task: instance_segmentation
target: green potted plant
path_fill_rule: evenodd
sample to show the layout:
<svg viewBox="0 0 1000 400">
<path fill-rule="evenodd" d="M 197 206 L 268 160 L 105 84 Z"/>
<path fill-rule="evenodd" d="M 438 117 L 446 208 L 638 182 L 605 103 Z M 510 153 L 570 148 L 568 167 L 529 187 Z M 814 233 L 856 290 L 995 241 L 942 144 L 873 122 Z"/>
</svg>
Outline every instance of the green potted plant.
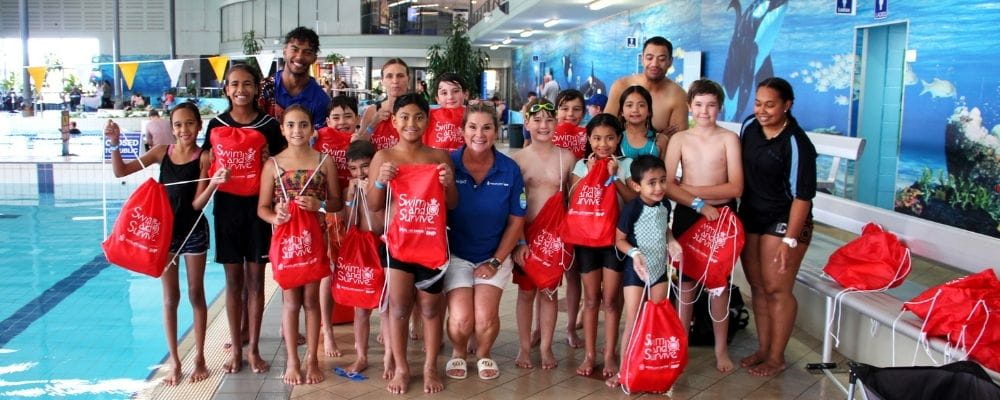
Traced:
<svg viewBox="0 0 1000 400">
<path fill-rule="evenodd" d="M 432 88 L 436 87 L 436 79 L 444 73 L 449 72 L 458 74 L 469 87 L 469 96 L 473 98 L 479 95 L 479 89 L 478 85 L 481 75 L 488 65 L 488 58 L 486 52 L 479 48 L 474 48 L 471 40 L 467 34 L 467 25 L 461 16 L 456 16 L 443 43 L 432 45 L 428 50 L 428 74 L 433 76 L 429 86 Z"/>
</svg>

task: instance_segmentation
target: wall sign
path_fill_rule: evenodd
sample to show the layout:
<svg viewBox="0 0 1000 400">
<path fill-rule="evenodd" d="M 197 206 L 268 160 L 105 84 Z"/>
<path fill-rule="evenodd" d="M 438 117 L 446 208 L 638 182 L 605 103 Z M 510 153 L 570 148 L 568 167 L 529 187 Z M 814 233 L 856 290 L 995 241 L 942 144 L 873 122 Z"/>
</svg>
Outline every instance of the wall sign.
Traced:
<svg viewBox="0 0 1000 400">
<path fill-rule="evenodd" d="M 877 20 L 884 19 L 888 18 L 888 0 L 875 0 L 874 18 Z"/>
<path fill-rule="evenodd" d="M 625 46 L 627 48 L 637 48 L 638 46 L 638 39 L 639 38 L 630 36 L 631 37 L 626 37 Z"/>
<path fill-rule="evenodd" d="M 142 152 L 142 132 L 122 132 L 121 135 L 119 149 L 120 154 L 123 160 L 132 160 L 137 158 Z M 104 140 L 104 160 L 111 160 L 111 155 L 110 140 L 106 138 Z"/>
<path fill-rule="evenodd" d="M 838 15 L 852 15 L 852 16 L 856 14 L 856 5 L 855 0 L 837 0 L 836 3 L 835 13 Z"/>
</svg>

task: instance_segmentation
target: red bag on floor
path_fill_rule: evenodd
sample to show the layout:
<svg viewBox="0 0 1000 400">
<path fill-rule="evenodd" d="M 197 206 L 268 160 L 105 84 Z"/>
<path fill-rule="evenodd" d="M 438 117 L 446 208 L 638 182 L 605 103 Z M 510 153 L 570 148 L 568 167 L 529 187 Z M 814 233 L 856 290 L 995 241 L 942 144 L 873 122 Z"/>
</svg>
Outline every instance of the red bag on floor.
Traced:
<svg viewBox="0 0 1000 400">
<path fill-rule="evenodd" d="M 173 230 L 174 217 L 171 205 L 164 186 L 150 178 L 137 188 L 124 204 L 109 237 L 101 244 L 108 262 L 130 270 L 158 278 L 165 270 L 168 259 Z"/>
<path fill-rule="evenodd" d="M 289 221 L 277 226 L 272 235 L 269 256 L 272 267 L 273 277 L 282 289 L 296 288 L 312 282 L 318 281 L 331 274 L 330 263 L 327 257 L 325 238 L 316 213 L 304 210 L 291 202 L 288 206 L 290 217 Z"/>
<path fill-rule="evenodd" d="M 609 159 L 597 159 L 585 177 L 580 180 L 572 190 L 566 216 L 561 229 L 561 234 L 563 241 L 570 244 L 591 247 L 601 247 L 610 246 L 615 238 L 616 223 L 618 219 L 619 208 L 616 188 L 610 179 L 607 165 Z"/>
<path fill-rule="evenodd" d="M 703 282 L 705 287 L 710 293 L 714 291 L 720 294 L 728 285 L 730 277 L 740 255 L 745 242 L 745 234 L 741 222 L 732 210 L 728 207 L 720 207 L 720 217 L 714 221 L 708 221 L 705 217 L 701 217 L 694 225 L 687 230 L 677 239 L 683 250 L 683 264 L 681 268 L 683 275 L 699 282 Z"/>
<path fill-rule="evenodd" d="M 399 165 L 396 177 L 388 183 L 392 196 L 392 204 L 388 208 L 395 213 L 386 230 L 386 244 L 392 257 L 403 262 L 418 264 L 431 269 L 438 269 L 446 265 L 449 259 L 446 228 L 446 203 L 444 186 L 440 183 L 437 165 L 427 164 Z"/>
<path fill-rule="evenodd" d="M 345 131 L 339 131 L 329 127 L 325 127 L 318 130 L 317 138 L 312 147 L 316 150 L 325 153 L 334 161 L 337 171 L 338 182 L 341 188 L 346 188 L 351 176 L 347 163 L 346 151 L 351 141 L 352 133 Z"/>
<path fill-rule="evenodd" d="M 629 394 L 640 392 L 661 393 L 668 391 L 682 373 L 688 362 L 688 341 L 687 334 L 669 300 L 665 299 L 658 303 L 646 299 L 638 312 L 633 331 L 630 337 L 626 351 L 623 355 L 620 371 L 620 382 L 624 391 Z"/>
<path fill-rule="evenodd" d="M 893 233 L 885 231 L 880 225 L 870 221 L 863 228 L 860 236 L 839 248 L 830 256 L 824 272 L 845 288 L 861 290 L 883 290 L 899 286 L 910 272 L 911 266 L 910 252 Z"/>
<path fill-rule="evenodd" d="M 585 145 L 587 140 L 585 127 L 572 124 L 572 123 L 565 122 L 557 125 L 553 138 L 553 143 L 557 146 L 571 151 L 577 159 L 582 159 L 585 152 Z"/>
<path fill-rule="evenodd" d="M 378 308 L 384 288 L 385 273 L 378 253 L 379 249 L 376 235 L 369 231 L 363 231 L 351 225 L 346 234 L 334 268 L 334 274 L 331 286 L 331 293 L 336 303 L 341 305 L 369 309 Z"/>
<path fill-rule="evenodd" d="M 560 190 L 551 196 L 546 202 L 530 225 L 526 229 L 525 236 L 528 243 L 528 251 L 522 269 L 536 287 L 542 290 L 554 291 L 560 283 L 564 272 L 571 264 L 573 256 L 573 246 L 565 243 L 560 236 L 560 228 L 565 217 L 564 193 Z"/>
<path fill-rule="evenodd" d="M 993 370 L 1000 370 L 1000 283 L 991 267 L 983 271 L 930 288 L 904 304 L 902 309 L 911 311 L 925 321 L 922 331 L 929 336 L 945 337 L 954 345 L 969 352 L 971 357 Z"/>
<path fill-rule="evenodd" d="M 392 147 L 399 141 L 399 134 L 392 124 L 391 118 L 378 122 L 375 126 L 370 139 L 377 151 Z"/>
<path fill-rule="evenodd" d="M 228 181 L 218 187 L 219 191 L 242 196 L 258 195 L 259 189 L 260 176 L 262 169 L 262 154 L 267 142 L 266 138 L 256 129 L 221 126 L 213 129 L 211 133 L 212 152 L 214 160 L 209 169 L 209 176 L 213 176 L 218 169 L 227 167 L 230 171 L 230 177 Z"/>
<path fill-rule="evenodd" d="M 455 108 L 439 108 L 430 111 L 428 127 L 423 137 L 424 143 L 430 147 L 447 151 L 455 150 L 465 144 L 461 125 L 465 110 L 464 106 Z"/>
</svg>

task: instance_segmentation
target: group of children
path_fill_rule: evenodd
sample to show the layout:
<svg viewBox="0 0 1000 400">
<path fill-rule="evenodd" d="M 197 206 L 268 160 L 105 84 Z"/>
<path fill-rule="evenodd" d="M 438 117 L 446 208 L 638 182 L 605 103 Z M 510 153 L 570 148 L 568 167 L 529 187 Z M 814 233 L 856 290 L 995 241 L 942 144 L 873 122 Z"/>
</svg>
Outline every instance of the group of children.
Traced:
<svg viewBox="0 0 1000 400">
<path fill-rule="evenodd" d="M 315 214 L 329 234 L 332 252 L 353 208 L 359 207 L 371 217 L 351 219 L 360 228 L 381 236 L 385 228 L 386 187 L 404 164 L 435 164 L 450 209 L 460 200 L 455 189 L 454 166 L 447 152 L 461 146 L 462 121 L 467 87 L 455 74 L 440 76 L 436 94 L 442 108 L 431 111 L 423 97 L 405 92 L 409 69 L 396 58 L 381 69 L 390 98 L 359 116 L 356 100 L 341 96 L 333 98 L 324 129 L 314 130 L 308 108 L 287 106 L 279 122 L 257 108 L 260 76 L 256 69 L 235 64 L 226 75 L 225 91 L 231 108 L 209 122 L 203 147 L 195 144 L 202 125 L 197 108 L 185 102 L 169 111 L 176 144 L 155 147 L 140 157 L 141 163 L 126 163 L 113 151 L 116 176 L 128 175 L 154 163 L 161 163 L 161 183 L 181 182 L 169 192 L 177 220 L 171 254 L 185 255 L 190 298 L 195 311 L 196 367 L 189 381 L 205 380 L 209 373 L 204 360 L 206 309 L 202 283 L 210 231 L 200 211 L 214 200 L 216 261 L 225 265 L 227 315 L 230 328 L 230 360 L 222 367 L 227 374 L 240 371 L 244 357 L 255 374 L 269 370 L 258 349 L 263 303 L 263 281 L 272 227 L 288 222 L 291 206 Z M 714 124 L 723 100 L 723 90 L 714 82 L 699 79 L 689 89 L 688 102 L 694 117 L 694 126 L 669 138 L 652 130 L 652 97 L 641 85 L 628 88 L 620 98 L 619 115 L 597 114 L 582 128 L 584 96 L 574 89 L 561 92 L 554 104 L 543 99 L 527 105 L 526 127 L 531 133 L 532 143 L 513 155 L 525 182 L 528 227 L 552 195 L 569 191 L 596 165 L 607 168 L 621 211 L 612 245 L 601 247 L 578 246 L 566 272 L 567 336 L 570 347 L 584 347 L 585 356 L 576 373 L 590 376 L 597 368 L 598 315 L 603 310 L 605 343 L 601 373 L 611 387 L 618 384 L 618 366 L 646 286 L 653 301 L 663 299 L 681 249 L 675 238 L 702 216 L 715 220 L 719 208 L 740 196 L 743 184 L 738 136 Z M 442 339 L 443 301 L 427 292 L 413 289 L 434 272 L 389 258 L 383 261 L 389 267 L 388 306 L 381 316 L 379 340 L 386 346 L 383 376 L 391 393 L 405 393 L 410 376 L 406 350 L 411 310 L 419 309 L 425 343 L 424 392 L 432 393 L 444 389 L 436 361 Z M 329 321 L 332 303 L 329 278 L 284 290 L 282 326 L 288 358 L 283 380 L 289 384 L 314 384 L 325 379 L 317 358 L 320 336 L 327 357 L 341 356 Z M 515 265 L 514 280 L 519 286 L 516 313 L 520 348 L 515 363 L 519 368 L 533 368 L 531 349 L 538 344 L 543 370 L 558 366 L 552 348 L 558 304 L 553 292 L 539 291 Z M 163 281 L 170 371 L 164 382 L 177 385 L 182 376 L 176 341 L 177 269 L 170 268 Z M 343 370 L 357 374 L 367 369 L 371 310 L 357 308 L 354 317 L 355 360 Z M 715 324 L 717 368 L 724 372 L 733 368 L 726 346 L 727 320 Z M 253 148 L 239 154 L 221 144 L 229 129 L 241 130 Z M 306 310 L 304 375 L 298 355 L 298 312 Z M 681 302 L 693 302 L 697 282 L 681 280 Z M 532 250 L 522 241 L 512 254 L 514 264 L 522 266 Z M 713 314 L 725 314 L 727 295 L 712 298 Z M 255 184 L 253 193 L 236 194 L 225 188 L 235 182 L 242 186 Z M 113 144 L 118 141 L 119 129 L 110 120 L 105 132 Z M 582 298 L 583 341 L 575 333 Z M 685 326 L 690 325 L 691 306 L 680 311 Z M 342 137 L 338 146 L 322 147 L 334 136 Z M 619 342 L 619 321 L 625 316 L 624 339 Z M 684 175 L 675 181 L 679 163 Z M 679 205 L 672 212 L 670 199 Z M 673 214 L 673 231 L 667 227 Z"/>
</svg>

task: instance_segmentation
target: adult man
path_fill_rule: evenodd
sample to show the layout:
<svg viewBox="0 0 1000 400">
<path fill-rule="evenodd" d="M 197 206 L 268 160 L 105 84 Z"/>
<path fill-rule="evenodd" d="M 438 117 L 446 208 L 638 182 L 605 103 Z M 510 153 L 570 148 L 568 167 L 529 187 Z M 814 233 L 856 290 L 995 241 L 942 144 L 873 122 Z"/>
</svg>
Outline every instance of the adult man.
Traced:
<svg viewBox="0 0 1000 400">
<path fill-rule="evenodd" d="M 543 84 L 541 90 L 541 97 L 551 102 L 555 102 L 556 97 L 557 97 L 560 90 L 559 84 L 552 78 L 551 72 L 547 72 L 543 78 Z"/>
<path fill-rule="evenodd" d="M 158 145 L 165 145 L 174 144 L 176 140 L 173 135 L 171 126 L 169 121 L 161 118 L 158 111 L 154 109 L 149 111 L 149 118 L 142 129 L 146 150 Z"/>
<path fill-rule="evenodd" d="M 644 69 L 643 73 L 622 77 L 615 81 L 611 88 L 605 112 L 618 116 L 620 94 L 627 88 L 634 85 L 641 85 L 650 92 L 653 101 L 652 108 L 653 112 L 652 119 L 653 128 L 659 133 L 670 135 L 687 128 L 688 111 L 685 92 L 679 85 L 667 78 L 666 74 L 672 63 L 673 45 L 666 39 L 658 35 L 647 40 L 644 44 L 642 56 L 642 61 Z"/>
<path fill-rule="evenodd" d="M 312 30 L 305 27 L 296 27 L 285 36 L 283 52 L 284 68 L 276 73 L 274 77 L 265 78 L 261 86 L 261 95 L 259 104 L 264 111 L 280 121 L 283 109 L 293 104 L 300 104 L 310 111 L 314 127 L 318 129 L 325 125 L 325 120 L 330 102 L 330 98 L 325 91 L 309 73 L 311 66 L 316 62 L 319 49 L 319 36 Z"/>
</svg>

